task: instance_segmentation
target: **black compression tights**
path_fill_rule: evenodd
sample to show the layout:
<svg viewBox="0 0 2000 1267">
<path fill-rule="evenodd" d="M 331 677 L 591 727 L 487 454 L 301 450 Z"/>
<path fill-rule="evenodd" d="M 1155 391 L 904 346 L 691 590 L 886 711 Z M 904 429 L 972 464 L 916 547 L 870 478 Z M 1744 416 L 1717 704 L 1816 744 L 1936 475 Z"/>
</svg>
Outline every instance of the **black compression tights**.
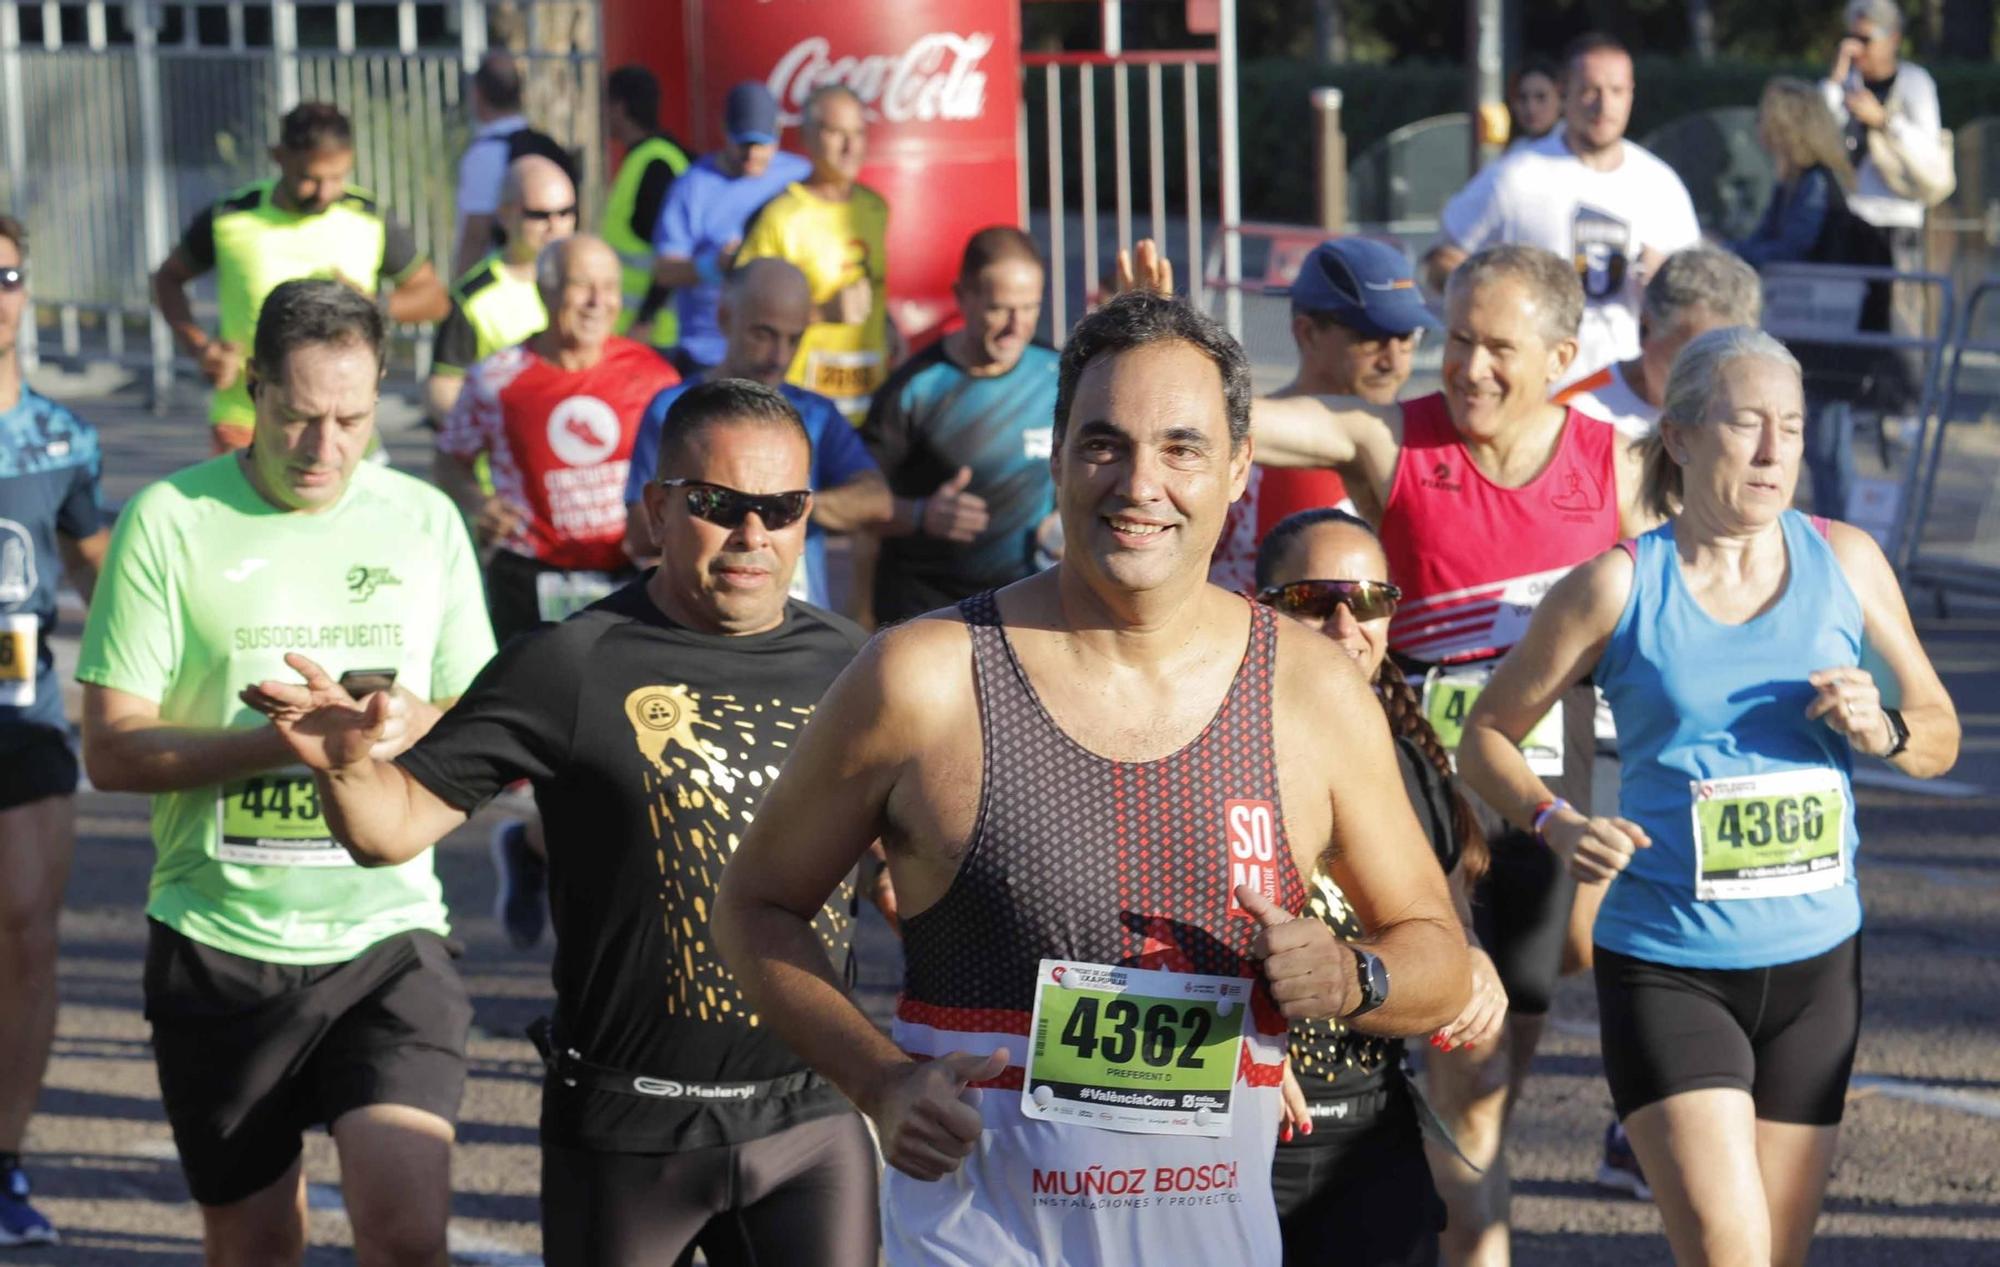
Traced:
<svg viewBox="0 0 2000 1267">
<path fill-rule="evenodd" d="M 689 1260 L 698 1246 L 712 1267 L 773 1267 L 780 1264 L 811 1263 L 837 1267 L 874 1267 L 878 1257 L 877 1160 L 866 1126 L 858 1115 L 845 1113 L 795 1126 L 758 1140 L 673 1154 L 624 1154 L 544 1145 L 542 1179 L 544 1258 L 549 1267 L 646 1267 Z"/>
</svg>

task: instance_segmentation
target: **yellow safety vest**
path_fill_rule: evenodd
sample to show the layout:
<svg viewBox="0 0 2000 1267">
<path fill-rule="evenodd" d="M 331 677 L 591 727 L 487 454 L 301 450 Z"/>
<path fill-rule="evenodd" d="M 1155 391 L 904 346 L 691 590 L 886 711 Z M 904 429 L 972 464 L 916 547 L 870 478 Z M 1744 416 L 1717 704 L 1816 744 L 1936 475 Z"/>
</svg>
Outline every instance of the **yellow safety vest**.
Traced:
<svg viewBox="0 0 2000 1267">
<path fill-rule="evenodd" d="M 630 148 L 609 191 L 601 227 L 601 236 L 618 254 L 623 265 L 623 309 L 615 330 L 626 335 L 650 288 L 654 254 L 650 238 L 639 235 L 631 226 L 636 200 L 646 171 L 654 162 L 665 162 L 677 177 L 690 166 L 686 153 L 664 136 L 654 136 Z M 647 330 L 636 335 L 658 347 L 672 347 L 678 340 L 677 317 L 672 302 L 664 302 Z"/>
<path fill-rule="evenodd" d="M 266 179 L 225 197 L 213 210 L 215 276 L 220 337 L 248 351 L 253 346 L 257 314 L 268 293 L 289 279 L 342 276 L 372 294 L 381 281 L 386 233 L 383 217 L 370 194 L 350 187 L 338 202 L 321 214 L 303 215 L 281 209 L 271 198 L 276 181 Z M 233 387 L 214 394 L 210 416 L 213 422 L 249 426 L 256 415 L 243 377 Z"/>
</svg>

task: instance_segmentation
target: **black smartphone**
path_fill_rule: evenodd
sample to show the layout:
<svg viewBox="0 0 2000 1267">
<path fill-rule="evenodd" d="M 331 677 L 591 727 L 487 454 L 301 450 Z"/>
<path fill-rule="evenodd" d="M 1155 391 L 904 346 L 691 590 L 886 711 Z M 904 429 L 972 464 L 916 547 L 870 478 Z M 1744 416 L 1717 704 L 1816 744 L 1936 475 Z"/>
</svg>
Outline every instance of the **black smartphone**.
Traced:
<svg viewBox="0 0 2000 1267">
<path fill-rule="evenodd" d="M 388 690 L 394 685 L 397 675 L 397 669 L 351 670 L 343 673 L 339 679 L 339 684 L 353 699 L 360 700 L 375 693 Z"/>
</svg>

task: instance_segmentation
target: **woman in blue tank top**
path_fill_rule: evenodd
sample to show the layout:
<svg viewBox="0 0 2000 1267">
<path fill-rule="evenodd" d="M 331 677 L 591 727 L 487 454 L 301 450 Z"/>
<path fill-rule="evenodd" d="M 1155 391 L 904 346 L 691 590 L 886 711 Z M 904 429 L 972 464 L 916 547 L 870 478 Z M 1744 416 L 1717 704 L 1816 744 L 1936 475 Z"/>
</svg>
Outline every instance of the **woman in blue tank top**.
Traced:
<svg viewBox="0 0 2000 1267">
<path fill-rule="evenodd" d="M 1677 1262 L 1737 1260 L 1803 1265 L 1831 1166 L 1860 1023 L 1859 904 L 1851 769 L 1854 753 L 1886 759 L 1908 775 L 1934 778 L 1955 763 L 1960 730 L 1953 706 L 1918 640 L 1892 568 L 1868 534 L 1791 511 L 1803 445 L 1803 397 L 1799 364 L 1776 340 L 1746 326 L 1702 334 L 1676 358 L 1666 386 L 1662 425 L 1648 448 L 1646 493 L 1664 524 L 1571 573 L 1549 596 L 1468 717 L 1459 756 L 1461 777 L 1494 807 L 1533 831 L 1585 884 L 1609 884 L 1594 933 L 1602 1047 L 1613 1100 L 1659 1205 Z M 1565 690 L 1588 677 L 1600 684 L 1616 718 L 1623 767 L 1618 816 L 1593 818 L 1552 796 L 1514 745 Z M 1864 644 L 1889 675 L 1881 684 L 1861 665 Z"/>
</svg>

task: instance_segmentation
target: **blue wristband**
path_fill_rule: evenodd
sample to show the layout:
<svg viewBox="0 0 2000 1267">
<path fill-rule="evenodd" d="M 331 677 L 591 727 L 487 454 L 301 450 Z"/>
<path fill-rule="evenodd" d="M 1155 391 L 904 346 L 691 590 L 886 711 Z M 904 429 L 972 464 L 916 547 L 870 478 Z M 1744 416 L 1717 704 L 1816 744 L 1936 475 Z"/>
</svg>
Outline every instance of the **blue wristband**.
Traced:
<svg viewBox="0 0 2000 1267">
<path fill-rule="evenodd" d="M 712 285 L 719 284 L 722 279 L 722 270 L 720 264 L 720 251 L 710 250 L 696 254 L 692 262 L 698 278 L 703 284 Z"/>
</svg>

